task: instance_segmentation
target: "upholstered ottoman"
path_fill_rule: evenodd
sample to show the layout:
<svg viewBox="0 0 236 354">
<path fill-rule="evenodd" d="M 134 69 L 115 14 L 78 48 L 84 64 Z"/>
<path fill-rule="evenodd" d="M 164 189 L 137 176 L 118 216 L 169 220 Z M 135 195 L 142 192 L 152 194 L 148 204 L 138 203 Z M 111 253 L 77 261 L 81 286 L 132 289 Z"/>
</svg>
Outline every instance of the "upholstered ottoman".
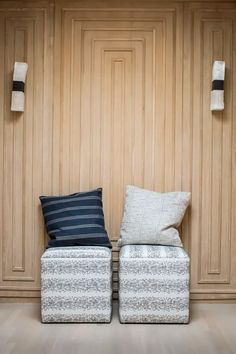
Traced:
<svg viewBox="0 0 236 354">
<path fill-rule="evenodd" d="M 189 258 L 183 248 L 170 246 L 144 245 L 127 245 L 121 247 L 119 259 L 119 314 L 121 323 L 134 323 L 138 322 L 147 323 L 188 323 L 189 319 Z"/>
<path fill-rule="evenodd" d="M 77 246 L 75 247 L 64 247 L 50 248 L 46 250 L 41 259 L 41 310 L 42 322 L 110 322 L 112 310 L 112 256 L 110 248 L 102 247 Z"/>
</svg>

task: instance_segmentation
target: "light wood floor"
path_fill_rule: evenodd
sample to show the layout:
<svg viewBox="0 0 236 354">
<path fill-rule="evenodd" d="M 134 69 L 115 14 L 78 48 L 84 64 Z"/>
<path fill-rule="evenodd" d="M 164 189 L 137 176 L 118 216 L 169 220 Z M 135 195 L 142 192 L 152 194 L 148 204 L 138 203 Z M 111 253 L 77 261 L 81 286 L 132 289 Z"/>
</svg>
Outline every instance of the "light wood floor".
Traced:
<svg viewBox="0 0 236 354">
<path fill-rule="evenodd" d="M 40 317 L 39 304 L 0 304 L 0 354 L 7 354 L 96 354 L 179 354 L 223 354 L 236 353 L 236 304 L 192 304 L 191 309 L 191 323 L 187 325 L 140 325 L 136 324 L 123 325 L 119 323 L 117 312 L 117 303 L 115 306 L 112 323 L 108 324 L 41 324 Z"/>
</svg>

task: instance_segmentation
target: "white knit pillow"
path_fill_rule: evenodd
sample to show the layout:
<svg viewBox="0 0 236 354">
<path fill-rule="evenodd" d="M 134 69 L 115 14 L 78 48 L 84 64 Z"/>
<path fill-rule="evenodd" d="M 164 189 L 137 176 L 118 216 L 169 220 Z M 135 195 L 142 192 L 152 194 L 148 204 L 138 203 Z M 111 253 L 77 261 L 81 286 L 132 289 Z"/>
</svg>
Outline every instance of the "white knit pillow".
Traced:
<svg viewBox="0 0 236 354">
<path fill-rule="evenodd" d="M 180 239 L 178 230 L 176 228 L 180 225 L 190 201 L 191 193 L 189 192 L 181 192 L 159 193 L 143 189 L 133 186 L 127 186 L 124 213 L 121 229 L 121 237 L 118 242 L 119 246 L 130 244 L 154 244 L 176 246 L 182 247 L 182 243 Z"/>
</svg>

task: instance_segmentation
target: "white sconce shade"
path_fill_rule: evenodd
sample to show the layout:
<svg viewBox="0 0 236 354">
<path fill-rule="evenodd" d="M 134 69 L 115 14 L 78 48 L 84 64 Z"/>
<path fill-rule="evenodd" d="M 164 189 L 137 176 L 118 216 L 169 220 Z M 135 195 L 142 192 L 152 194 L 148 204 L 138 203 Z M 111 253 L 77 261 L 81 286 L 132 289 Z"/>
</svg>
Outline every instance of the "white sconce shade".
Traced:
<svg viewBox="0 0 236 354">
<path fill-rule="evenodd" d="M 15 62 L 14 66 L 13 79 L 12 97 L 11 104 L 11 111 L 25 112 L 24 111 L 24 103 L 25 99 L 24 95 L 24 89 L 27 71 L 28 69 L 28 65 L 27 63 L 19 62 Z"/>
<path fill-rule="evenodd" d="M 214 61 L 213 65 L 212 74 L 212 84 L 211 99 L 211 103 L 210 107 L 211 111 L 219 111 L 224 110 L 224 88 L 225 68 L 225 62 L 223 61 Z"/>
</svg>

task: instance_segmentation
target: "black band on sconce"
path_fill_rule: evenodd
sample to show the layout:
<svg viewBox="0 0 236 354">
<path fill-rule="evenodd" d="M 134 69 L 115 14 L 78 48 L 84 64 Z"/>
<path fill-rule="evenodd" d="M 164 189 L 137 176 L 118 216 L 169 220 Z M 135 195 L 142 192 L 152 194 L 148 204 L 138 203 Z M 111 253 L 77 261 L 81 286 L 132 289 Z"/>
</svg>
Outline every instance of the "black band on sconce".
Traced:
<svg viewBox="0 0 236 354">
<path fill-rule="evenodd" d="M 25 83 L 22 81 L 13 81 L 13 86 L 12 91 L 20 91 L 24 92 Z"/>
<path fill-rule="evenodd" d="M 224 80 L 213 80 L 212 83 L 212 90 L 224 90 Z"/>
</svg>

